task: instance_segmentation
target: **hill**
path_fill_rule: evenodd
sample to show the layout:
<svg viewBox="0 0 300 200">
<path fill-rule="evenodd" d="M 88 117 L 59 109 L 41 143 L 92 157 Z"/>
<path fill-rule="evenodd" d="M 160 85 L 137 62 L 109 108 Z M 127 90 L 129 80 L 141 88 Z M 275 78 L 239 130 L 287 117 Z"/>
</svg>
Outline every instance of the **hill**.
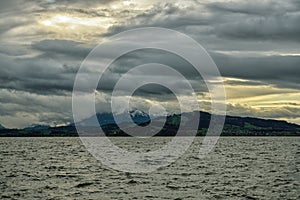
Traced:
<svg viewBox="0 0 300 200">
<path fill-rule="evenodd" d="M 289 123 L 285 121 L 255 118 L 251 117 L 226 116 L 222 136 L 300 136 L 300 125 Z M 165 118 L 161 117 L 152 118 L 153 130 L 158 133 L 154 136 L 175 136 L 176 134 L 182 117 L 184 122 L 183 127 L 188 137 L 188 134 L 196 130 L 191 130 L 189 123 L 191 123 L 194 115 L 200 113 L 200 120 L 197 131 L 197 136 L 205 136 L 211 118 L 211 114 L 206 112 L 197 111 L 188 113 L 170 115 Z M 140 131 L 139 127 L 148 125 L 150 121 L 150 117 L 143 112 L 131 111 L 130 114 L 133 121 L 140 126 L 133 127 L 131 122 L 125 117 L 125 113 L 118 116 L 118 120 L 125 128 L 125 132 L 118 127 L 111 113 L 100 113 L 96 115 L 98 121 L 106 135 L 111 137 L 118 136 L 130 136 L 125 133 L 131 131 Z M 60 127 L 38 126 L 22 129 L 0 129 L 0 136 L 35 136 L 39 137 L 48 136 L 78 136 L 74 123 L 69 125 Z M 78 123 L 78 125 L 87 129 L 86 136 L 94 136 L 98 134 L 95 131 L 98 124 L 93 124 L 94 118 L 88 118 Z M 161 124 L 164 119 L 165 121 L 163 128 L 159 131 L 155 124 Z M 150 131 L 149 133 L 142 133 L 139 135 L 144 136 L 151 135 Z"/>
</svg>

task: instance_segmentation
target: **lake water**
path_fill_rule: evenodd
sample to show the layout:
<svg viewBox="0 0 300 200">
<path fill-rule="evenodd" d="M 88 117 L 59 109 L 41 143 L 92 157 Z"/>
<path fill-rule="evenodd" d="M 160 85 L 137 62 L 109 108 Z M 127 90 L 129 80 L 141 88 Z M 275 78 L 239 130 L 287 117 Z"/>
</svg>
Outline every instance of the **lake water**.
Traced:
<svg viewBox="0 0 300 200">
<path fill-rule="evenodd" d="M 245 137 L 231 138 L 220 138 L 213 152 L 203 159 L 197 157 L 198 148 L 202 138 L 197 138 L 189 150 L 173 164 L 148 174 L 132 174 L 115 171 L 103 165 L 87 152 L 79 138 L 0 138 L 0 199 L 10 198 L 15 199 L 120 199 L 233 199 L 300 199 L 299 189 L 300 183 L 299 171 L 300 167 L 300 138 L 266 137 L 262 138 L 252 137 Z M 168 142 L 170 138 L 152 138 L 148 139 L 128 138 L 112 138 L 113 142 L 123 148 L 133 151 L 148 151 L 159 147 Z"/>
</svg>

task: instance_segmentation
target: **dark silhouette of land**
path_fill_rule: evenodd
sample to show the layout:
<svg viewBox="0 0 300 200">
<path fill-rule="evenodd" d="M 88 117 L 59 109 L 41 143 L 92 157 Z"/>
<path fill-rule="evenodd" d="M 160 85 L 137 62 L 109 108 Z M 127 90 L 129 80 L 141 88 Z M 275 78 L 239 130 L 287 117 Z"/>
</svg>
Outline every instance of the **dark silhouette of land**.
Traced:
<svg viewBox="0 0 300 200">
<path fill-rule="evenodd" d="M 263 119 L 250 117 L 226 116 L 223 130 L 221 136 L 300 136 L 300 126 L 296 124 L 292 124 L 285 121 Z M 43 126 L 39 125 L 23 129 L 7 129 L 1 126 L 0 131 L 0 137 L 52 137 L 63 136 L 67 137 L 72 136 L 78 136 L 75 125 L 73 123 L 66 126 L 57 127 Z M 193 117 L 198 111 L 180 114 L 173 114 L 166 117 L 167 118 L 157 117 L 151 121 L 151 125 L 155 128 L 155 124 L 162 120 L 165 120 L 164 127 L 154 136 L 175 136 L 182 119 L 183 123 L 183 129 L 186 133 L 186 136 L 195 131 L 190 128 L 190 123 L 197 123 Z M 115 122 L 111 113 L 102 113 L 96 115 L 98 121 L 106 136 L 115 137 L 125 137 L 130 136 L 126 134 L 127 130 L 131 131 L 135 131 L 136 127 L 132 127 L 132 123 L 125 120 L 121 122 L 125 130 L 121 130 Z M 206 112 L 199 111 L 200 115 L 200 122 L 198 123 L 197 136 L 205 136 L 211 119 L 211 114 Z M 76 124 L 87 131 L 84 136 L 98 136 L 97 129 L 98 124 L 93 124 L 91 118 L 90 118 Z M 147 126 L 150 122 L 150 118 L 146 113 L 141 112 L 131 115 L 133 121 L 139 126 Z M 141 132 L 141 136 L 145 136 L 145 134 Z"/>
</svg>

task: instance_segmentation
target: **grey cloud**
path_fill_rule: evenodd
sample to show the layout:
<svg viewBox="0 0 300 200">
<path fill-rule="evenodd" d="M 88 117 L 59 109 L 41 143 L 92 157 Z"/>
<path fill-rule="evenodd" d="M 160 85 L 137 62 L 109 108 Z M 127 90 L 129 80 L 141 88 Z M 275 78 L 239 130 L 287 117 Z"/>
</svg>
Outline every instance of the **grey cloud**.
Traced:
<svg viewBox="0 0 300 200">
<path fill-rule="evenodd" d="M 299 65 L 300 61 L 300 56 L 276 56 L 254 57 L 243 57 L 231 56 L 219 54 L 213 54 L 212 56 L 217 64 L 222 75 L 226 77 L 230 77 L 250 80 L 261 81 L 267 83 L 276 85 L 278 87 L 292 88 L 299 89 L 300 87 L 300 81 L 299 77 L 300 71 Z"/>
<path fill-rule="evenodd" d="M 41 54 L 33 57 L 25 58 L 16 58 L 0 54 L 0 63 L 2 67 L 0 69 L 0 88 L 7 89 L 25 91 L 41 94 L 63 94 L 66 92 L 71 92 L 73 88 L 74 78 L 81 63 L 90 50 L 90 48 L 84 47 L 80 43 L 72 41 L 56 40 L 43 40 L 32 45 L 32 49 L 40 52 Z"/>
<path fill-rule="evenodd" d="M 43 0 L 42 3 L 47 4 L 64 5 L 79 5 L 92 6 L 92 7 L 96 5 L 102 5 L 109 4 L 118 0 L 84 0 L 86 1 L 78 0 Z"/>
<path fill-rule="evenodd" d="M 31 120 L 37 120 L 41 123 L 56 125 L 52 123 L 67 123 L 71 121 L 71 96 L 40 95 L 27 92 L 17 91 L 12 91 L 5 89 L 1 89 L 0 104 L 0 118 L 4 121 L 11 127 L 16 127 L 9 123 L 11 122 L 5 120 L 11 118 L 15 120 L 19 118 L 23 121 L 27 123 Z M 56 118 L 48 121 L 45 119 L 51 116 Z M 31 124 L 24 124 L 20 122 L 23 126 L 27 126 Z M 33 121 L 30 122 L 33 123 Z"/>
<path fill-rule="evenodd" d="M 251 40 L 264 40 L 287 41 L 299 41 L 300 27 L 296 25 L 300 20 L 300 15 L 297 2 L 292 0 L 281 2 L 271 0 L 267 1 L 250 1 L 248 2 L 242 1 L 215 3 L 199 3 L 183 8 L 171 3 L 154 5 L 151 9 L 144 11 L 144 13 L 135 15 L 120 24 L 111 27 L 109 31 L 105 36 L 112 35 L 128 29 L 147 26 L 157 26 L 186 31 L 188 28 L 193 26 L 202 27 L 202 29 L 198 34 L 206 35 L 209 34 L 214 35 L 220 38 L 231 39 L 238 39 L 242 40 L 246 39 Z M 202 9 L 204 5 L 206 9 Z M 203 12 L 199 12 L 199 10 L 203 10 Z"/>
<path fill-rule="evenodd" d="M 82 46 L 83 44 L 78 42 L 65 40 L 43 40 L 36 43 L 32 44 L 32 47 L 33 49 L 41 51 L 42 53 L 51 54 L 60 54 L 75 57 L 78 59 L 84 59 L 88 54 L 91 50 L 91 48 L 84 47 Z"/>
<path fill-rule="evenodd" d="M 287 1 L 268 0 L 266 1 L 257 0 L 253 0 L 251 1 L 245 1 L 235 2 L 237 1 L 231 2 L 233 1 L 225 2 L 217 2 L 209 3 L 209 4 L 205 6 L 212 11 L 215 12 L 223 12 L 224 14 L 229 13 L 236 13 L 254 15 L 259 15 L 266 16 L 271 15 L 275 13 L 278 13 L 283 14 L 287 12 L 293 12 L 298 11 L 296 6 L 295 8 L 294 3 L 296 3 L 297 2 Z"/>
<path fill-rule="evenodd" d="M 227 107 L 228 111 L 227 114 L 232 115 L 244 116 L 248 116 L 266 118 L 270 118 L 274 119 L 278 118 L 293 119 L 299 118 L 300 107 L 292 107 L 288 106 L 280 107 L 274 105 L 274 107 L 260 108 L 253 108 L 247 105 L 241 104 L 228 104 Z"/>
<path fill-rule="evenodd" d="M 226 37 L 234 39 L 234 38 L 243 39 L 249 39 L 254 40 L 252 39 L 267 40 L 292 40 L 299 41 L 300 39 L 299 34 L 300 36 L 300 26 L 295 26 L 300 20 L 300 14 L 298 13 L 296 14 L 286 14 L 277 16 L 261 17 L 255 17 L 241 18 L 237 21 L 224 23 L 216 26 L 213 31 L 217 36 L 222 37 Z"/>
<path fill-rule="evenodd" d="M 0 56 L 0 88 L 7 89 L 25 91 L 36 93 L 45 94 L 57 94 L 61 93 L 62 94 L 66 91 L 72 91 L 74 76 L 75 78 L 75 69 L 73 72 L 69 67 L 64 64 L 57 61 L 46 59 L 40 59 L 39 57 L 29 58 L 16 59 L 5 56 Z"/>
<path fill-rule="evenodd" d="M 189 7 L 185 9 L 180 8 L 171 3 L 161 3 L 154 6 L 148 10 L 147 10 L 142 13 L 137 14 L 131 17 L 122 23 L 111 27 L 110 28 L 107 33 L 103 34 L 103 36 L 109 36 L 129 29 L 148 26 L 158 27 L 162 27 L 176 29 L 180 27 L 193 26 L 204 26 L 208 25 L 213 22 L 213 16 L 203 14 L 193 7 Z"/>
<path fill-rule="evenodd" d="M 10 17 L 12 16 L 7 17 L 3 17 L 2 15 L 2 20 L 0 22 L 0 34 L 3 34 L 12 29 L 18 27 L 30 24 L 34 22 L 34 20 L 32 19 L 24 18 L 20 16 L 16 16 Z"/>
<path fill-rule="evenodd" d="M 142 50 L 134 51 L 126 54 L 120 57 L 113 63 L 112 64 L 110 68 L 110 71 L 114 73 L 124 73 L 126 72 L 133 67 L 147 63 L 158 63 L 166 65 L 171 67 L 175 69 L 181 73 L 188 78 L 197 78 L 200 76 L 199 75 L 192 65 L 186 60 L 183 58 L 170 52 L 164 51 L 165 50 L 153 49 L 144 49 Z"/>
<path fill-rule="evenodd" d="M 46 40 L 33 44 L 32 48 L 41 52 L 38 56 L 27 58 L 15 58 L 8 56 L 0 55 L 1 60 L 0 79 L 1 84 L 0 88 L 7 89 L 30 92 L 38 94 L 49 94 L 62 95 L 73 90 L 73 85 L 76 73 L 81 63 L 90 50 L 89 48 L 81 47 L 79 43 L 73 41 L 51 40 Z M 108 93 L 112 91 L 117 81 L 122 75 L 135 66 L 147 63 L 161 63 L 172 67 L 177 70 L 187 78 L 193 86 L 197 93 L 206 92 L 206 88 L 201 77 L 195 69 L 185 60 L 175 55 L 159 50 L 145 50 L 141 52 L 133 52 L 123 56 L 116 60 L 105 73 L 99 83 L 99 90 Z M 164 79 L 174 83 L 177 87 L 178 91 L 183 94 L 185 90 L 180 87 L 181 83 L 168 74 L 164 74 L 146 74 L 142 76 L 135 76 L 134 79 L 144 79 L 144 76 L 160 76 Z M 151 96 L 149 87 L 147 91 L 139 92 L 145 96 Z M 158 92 L 161 95 L 168 95 L 170 91 L 162 90 Z M 94 72 L 86 72 L 92 75 Z M 101 62 L 101 57 L 97 61 Z M 154 87 L 150 90 L 154 91 Z"/>
<path fill-rule="evenodd" d="M 161 50 L 147 49 L 143 49 L 145 50 L 134 51 L 124 55 L 118 58 L 117 60 L 113 62 L 109 68 L 103 75 L 99 82 L 99 90 L 110 92 L 114 89 L 115 85 L 122 75 L 126 73 L 134 67 L 148 63 L 157 63 L 166 65 L 176 70 L 185 77 L 185 79 L 189 81 L 193 88 L 195 92 L 200 94 L 207 91 L 207 87 L 204 83 L 203 79 L 196 69 L 186 60 L 178 56 L 168 52 Z M 182 80 L 178 80 L 178 78 L 168 74 L 164 73 L 164 71 L 154 71 L 149 69 L 149 72 L 146 74 L 136 75 L 132 77 L 132 82 L 129 84 L 135 84 L 135 80 L 143 80 L 152 77 L 153 82 L 156 79 L 164 80 L 175 85 L 178 93 L 184 95 L 187 88 L 182 88 Z M 163 96 L 171 94 L 172 92 L 163 88 L 152 85 L 150 85 L 145 88 L 141 90 L 137 93 L 139 96 L 148 97 L 152 96 L 158 99 Z"/>
<path fill-rule="evenodd" d="M 24 0 L 10 0 L 8 1 L 1 1 L 0 4 L 0 14 L 4 13 L 5 12 L 10 12 L 15 11 L 21 8 L 21 5 L 25 5 L 23 4 L 27 2 Z"/>
<path fill-rule="evenodd" d="M 291 0 L 285 1 L 276 1 L 272 0 L 264 1 L 256 1 L 227 2 L 211 3 L 206 6 L 214 13 L 217 14 L 226 19 L 224 22 L 211 25 L 214 27 L 212 33 L 216 34 L 219 37 L 234 39 L 269 40 L 294 40 L 299 41 L 300 29 L 296 24 L 300 19 L 299 7 L 297 5 L 296 1 Z"/>
</svg>

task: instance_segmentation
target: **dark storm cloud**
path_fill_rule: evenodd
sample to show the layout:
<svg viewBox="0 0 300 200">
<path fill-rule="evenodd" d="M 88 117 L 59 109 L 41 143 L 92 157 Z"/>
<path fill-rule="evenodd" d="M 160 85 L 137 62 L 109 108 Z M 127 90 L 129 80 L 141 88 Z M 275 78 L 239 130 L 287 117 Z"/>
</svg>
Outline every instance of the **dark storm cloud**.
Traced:
<svg viewBox="0 0 300 200">
<path fill-rule="evenodd" d="M 295 26 L 300 20 L 300 13 L 296 13 L 294 14 L 287 14 L 280 16 L 258 17 L 251 17 L 237 20 L 237 21 L 221 24 L 215 27 L 213 31 L 218 37 L 225 37 L 235 39 L 268 40 L 291 40 L 300 41 L 300 26 Z"/>
<path fill-rule="evenodd" d="M 32 44 L 32 50 L 39 51 L 39 55 L 26 58 L 20 58 L 8 56 L 4 54 L 0 55 L 0 88 L 21 91 L 25 91 L 40 94 L 63 94 L 66 92 L 71 92 L 73 88 L 74 78 L 81 63 L 91 49 L 86 47 L 81 46 L 82 44 L 74 41 L 58 40 L 45 40 Z"/>
<path fill-rule="evenodd" d="M 272 85 L 276 87 L 283 88 L 300 89 L 300 81 L 299 77 L 300 71 L 299 65 L 300 61 L 300 56 L 265 56 L 259 55 L 248 57 L 245 55 L 241 56 L 237 56 L 229 54 L 211 53 L 211 55 L 216 63 L 223 77 L 229 77 L 243 80 L 229 80 L 225 81 L 225 84 L 243 86 L 257 86 Z M 196 92 L 200 93 L 207 91 L 200 74 L 186 61 L 175 55 L 160 51 L 152 50 L 143 50 L 145 51 L 134 52 L 120 58 L 112 64 L 106 74 L 102 79 L 103 83 L 101 88 L 108 91 L 113 89 L 115 82 L 125 73 L 133 67 L 143 64 L 154 62 L 164 64 L 172 67 L 177 70 L 182 74 L 190 81 Z M 161 75 L 167 80 L 176 82 L 173 77 L 165 75 Z M 260 95 L 268 94 L 270 92 L 261 90 L 263 91 L 258 91 Z M 153 74 L 147 74 L 150 76 L 158 76 Z M 147 96 L 146 92 L 143 96 Z M 160 91 L 167 93 L 167 91 Z M 151 96 L 149 91 L 149 96 Z"/>
<path fill-rule="evenodd" d="M 81 63 L 90 49 L 89 48 L 81 47 L 79 43 L 71 41 L 53 40 L 45 40 L 32 45 L 35 50 L 41 51 L 42 54 L 31 58 L 13 58 L 4 55 L 0 55 L 1 59 L 0 78 L 1 84 L 0 88 L 4 88 L 25 91 L 42 94 L 60 94 L 64 92 L 71 92 L 73 88 L 73 84 L 76 73 Z M 275 56 L 253 57 L 244 57 L 222 54 L 212 53 L 213 58 L 218 66 L 221 73 L 224 77 L 228 77 L 244 79 L 253 81 L 227 81 L 226 84 L 249 85 L 255 85 L 272 84 L 282 88 L 292 88 L 299 89 L 299 80 L 298 76 L 300 73 L 299 68 L 300 56 Z M 104 75 L 99 84 L 99 89 L 106 92 L 111 92 L 118 79 L 125 73 L 132 68 L 141 64 L 150 63 L 161 63 L 172 67 L 177 70 L 186 77 L 190 81 L 196 92 L 200 93 L 207 91 L 205 86 L 201 77 L 189 63 L 181 58 L 172 54 L 155 50 L 145 50 L 141 52 L 133 52 L 122 57 L 115 61 Z M 161 75 L 166 80 L 176 83 L 173 76 Z M 148 92 L 139 92 L 145 96 L 152 96 L 151 92 L 148 87 Z M 167 90 L 158 91 L 158 93 L 169 94 Z M 58 58 L 65 62 L 57 61 Z M 137 78 L 146 78 L 142 76 Z M 178 88 L 181 85 L 179 81 Z M 152 77 L 152 74 L 147 75 Z"/>
<path fill-rule="evenodd" d="M 70 66 L 51 59 L 42 59 L 38 57 L 30 58 L 22 58 L 17 59 L 2 55 L 0 55 L 0 88 L 4 89 L 8 89 L 21 91 L 25 91 L 42 94 L 58 94 L 64 91 L 72 91 L 73 81 L 75 76 L 76 70 L 70 70 Z"/>
<path fill-rule="evenodd" d="M 203 28 L 200 34 L 212 34 L 220 38 L 235 39 L 260 40 L 291 40 L 300 41 L 300 26 L 296 26 L 300 21 L 299 2 L 291 0 L 279 2 L 280 1 L 267 0 L 269 1 L 249 1 L 209 3 L 203 3 L 185 7 L 183 8 L 171 3 L 165 4 L 159 4 L 154 6 L 150 9 L 141 14 L 138 14 L 132 17 L 121 24 L 112 26 L 105 35 L 112 35 L 128 29 L 147 26 L 156 26 L 176 29 L 179 30 L 185 30 L 186 27 L 195 26 L 201 27 Z"/>
<path fill-rule="evenodd" d="M 166 65 L 171 67 L 175 69 L 188 78 L 192 78 L 191 79 L 200 77 L 199 76 L 199 75 L 192 65 L 186 60 L 183 58 L 170 52 L 158 49 L 142 49 L 144 50 L 133 51 L 124 55 L 120 57 L 115 61 L 111 64 L 110 71 L 116 73 L 121 73 L 119 74 L 125 73 L 130 69 L 135 66 L 141 65 L 147 63 L 158 63 Z"/>
<path fill-rule="evenodd" d="M 148 63 L 157 63 L 165 65 L 170 67 L 176 70 L 185 77 L 185 79 L 189 81 L 193 88 L 195 92 L 200 94 L 208 91 L 201 75 L 189 62 L 182 58 L 177 55 L 162 50 L 152 49 L 143 49 L 145 50 L 134 51 L 124 55 L 120 57 L 110 65 L 108 70 L 105 72 L 100 80 L 98 89 L 102 91 L 109 92 L 113 91 L 116 83 L 119 80 L 123 74 L 125 74 L 134 67 Z M 132 75 L 132 80 L 129 84 L 135 85 L 137 81 L 145 80 L 149 80 L 149 78 L 153 77 L 152 79 L 155 83 L 155 80 L 163 80 L 172 84 L 178 93 L 183 95 L 187 95 L 186 88 L 182 88 L 182 80 L 179 80 L 178 78 L 163 71 L 149 70 L 148 74 Z M 166 99 L 170 98 L 169 95 L 173 92 L 163 87 L 159 87 L 156 85 L 148 85 L 148 86 L 140 90 L 136 95 L 147 98 L 152 97 L 158 99 L 166 97 Z"/>
<path fill-rule="evenodd" d="M 130 28 L 149 26 L 159 26 L 185 30 L 187 34 L 190 30 L 182 27 L 196 26 L 201 28 L 197 30 L 196 39 L 200 34 L 200 39 L 204 39 L 203 43 L 209 44 L 205 40 L 214 35 L 221 40 L 208 39 L 211 40 L 215 49 L 241 48 L 248 49 L 246 46 L 259 49 L 262 45 L 264 49 L 274 50 L 274 43 L 280 43 L 287 48 L 292 45 L 285 44 L 285 42 L 293 41 L 298 42 L 300 38 L 300 26 L 296 26 L 300 20 L 299 3 L 293 0 L 278 2 L 280 1 L 267 0 L 269 1 L 242 1 L 201 4 L 206 10 L 199 12 L 202 8 L 197 5 L 182 8 L 171 3 L 165 4 L 159 4 L 141 14 L 134 16 L 124 24 L 113 26 L 110 30 L 107 35 L 111 35 Z M 252 82 L 243 82 L 244 85 L 255 85 L 272 84 L 278 87 L 299 89 L 299 65 L 300 61 L 299 56 L 249 56 L 246 55 L 242 57 L 231 55 L 211 53 L 218 66 L 223 76 L 244 79 L 252 80 Z M 254 44 L 254 41 L 259 41 L 266 40 L 271 42 L 263 44 Z M 244 43 L 237 43 L 236 40 L 240 40 Z M 167 59 L 172 62 L 172 59 Z"/>
<path fill-rule="evenodd" d="M 256 1 L 226 2 L 213 3 L 206 5 L 214 14 L 219 14 L 226 19 L 223 23 L 216 23 L 213 30 L 213 33 L 220 37 L 236 38 L 240 39 L 281 40 L 294 40 L 298 41 L 300 38 L 300 26 L 295 26 L 300 20 L 299 6 L 298 8 L 296 1 L 275 1 L 271 0 L 267 1 Z"/>
<path fill-rule="evenodd" d="M 13 90 L 30 92 L 35 94 L 62 95 L 66 92 L 72 92 L 75 77 L 78 69 L 85 57 L 89 52 L 91 48 L 82 47 L 80 43 L 72 41 L 58 40 L 43 40 L 32 45 L 32 49 L 38 51 L 39 55 L 27 58 L 16 58 L 9 56 L 0 54 L 0 81 L 1 83 L 0 88 Z M 172 67 L 177 70 L 189 80 L 197 93 L 205 92 L 206 88 L 201 77 L 193 67 L 185 60 L 175 55 L 159 50 L 153 50 L 149 49 L 130 53 L 121 57 L 114 62 L 105 73 L 99 83 L 99 90 L 106 93 L 110 93 L 113 91 L 115 84 L 124 73 L 136 66 L 147 63 L 159 63 Z M 173 83 L 176 87 L 179 93 L 185 94 L 185 89 L 181 87 L 181 80 L 174 80 L 174 77 L 167 74 L 159 74 L 147 74 L 140 76 L 134 76 L 134 80 L 142 80 L 147 77 L 156 76 Z M 143 97 L 156 96 L 157 100 L 161 95 L 168 95 L 172 92 L 163 88 L 152 87 L 148 86 L 147 88 L 139 92 L 138 95 Z M 101 57 L 96 61 L 101 63 Z M 95 72 L 88 72 L 91 76 Z"/>
<path fill-rule="evenodd" d="M 300 27 L 296 25 L 300 20 L 299 4 L 292 0 L 286 1 L 273 1 L 275 0 L 261 1 L 256 0 L 254 1 L 228 2 L 211 3 L 207 5 L 207 8 L 211 10 L 215 15 L 218 15 L 225 19 L 222 23 L 216 23 L 213 27 L 212 33 L 216 34 L 219 37 L 223 37 L 233 39 L 269 40 L 293 40 L 300 41 Z"/>
<path fill-rule="evenodd" d="M 82 46 L 83 44 L 78 42 L 65 40 L 42 40 L 42 41 L 35 43 L 32 46 L 33 49 L 38 50 L 45 54 L 58 54 L 65 55 L 82 59 L 86 57 L 91 50 L 91 48 L 87 48 Z"/>
<path fill-rule="evenodd" d="M 171 3 L 162 3 L 157 5 L 156 5 L 151 8 L 143 13 L 137 14 L 125 22 L 121 24 L 110 27 L 107 33 L 103 34 L 103 36 L 110 36 L 123 31 L 134 28 L 151 26 L 156 27 L 162 27 L 175 29 L 180 27 L 193 26 L 202 26 L 212 24 L 214 16 L 206 15 L 200 12 L 196 8 L 190 7 L 187 9 L 182 9 L 175 5 Z"/>
<path fill-rule="evenodd" d="M 300 73 L 300 66 L 299 68 L 300 60 L 300 56 L 275 56 L 253 57 L 243 57 L 231 56 L 219 54 L 212 54 L 213 57 L 216 63 L 219 67 L 221 74 L 226 77 L 231 77 L 243 79 L 262 81 L 263 82 L 276 85 L 277 87 L 290 88 L 300 89 L 300 81 L 299 77 Z"/>
<path fill-rule="evenodd" d="M 277 13 L 283 14 L 287 12 L 294 12 L 298 11 L 296 6 L 293 4 L 297 2 L 289 1 L 283 1 L 271 0 L 265 1 L 257 0 L 253 0 L 251 1 L 245 1 L 235 2 L 237 1 L 231 2 L 233 1 L 225 2 L 215 2 L 207 4 L 206 7 L 212 11 L 213 12 L 223 12 L 224 14 L 229 13 L 236 13 L 254 15 L 268 16 Z"/>
</svg>

